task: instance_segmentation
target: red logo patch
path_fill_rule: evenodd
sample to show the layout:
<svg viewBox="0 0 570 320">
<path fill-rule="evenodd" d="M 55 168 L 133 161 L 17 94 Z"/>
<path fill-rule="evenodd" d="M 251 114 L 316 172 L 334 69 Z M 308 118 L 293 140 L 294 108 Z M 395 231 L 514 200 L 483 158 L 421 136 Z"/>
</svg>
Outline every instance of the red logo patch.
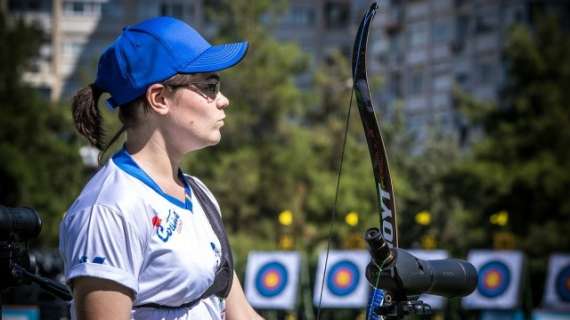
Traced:
<svg viewBox="0 0 570 320">
<path fill-rule="evenodd" d="M 156 214 L 152 219 L 152 223 L 153 227 L 157 227 L 160 226 L 161 222 L 161 220 Z"/>
</svg>

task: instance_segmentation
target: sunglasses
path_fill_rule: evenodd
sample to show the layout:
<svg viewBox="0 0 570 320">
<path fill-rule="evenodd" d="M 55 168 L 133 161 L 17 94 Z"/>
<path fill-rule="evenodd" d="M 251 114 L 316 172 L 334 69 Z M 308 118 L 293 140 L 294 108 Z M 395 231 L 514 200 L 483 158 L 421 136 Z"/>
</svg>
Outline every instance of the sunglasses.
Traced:
<svg viewBox="0 0 570 320">
<path fill-rule="evenodd" d="M 207 98 L 214 100 L 217 96 L 220 91 L 221 85 L 221 81 L 218 79 L 207 79 L 209 80 L 190 82 L 190 83 L 173 86 L 169 86 L 176 89 L 182 87 L 187 88 L 198 93 Z"/>
</svg>

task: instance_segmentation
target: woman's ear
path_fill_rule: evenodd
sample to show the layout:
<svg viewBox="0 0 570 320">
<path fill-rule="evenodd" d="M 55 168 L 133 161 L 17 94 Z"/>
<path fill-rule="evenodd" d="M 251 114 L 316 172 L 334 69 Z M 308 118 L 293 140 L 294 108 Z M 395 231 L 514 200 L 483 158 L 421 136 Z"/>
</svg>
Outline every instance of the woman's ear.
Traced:
<svg viewBox="0 0 570 320">
<path fill-rule="evenodd" d="M 148 87 L 146 91 L 146 98 L 152 110 L 161 115 L 165 115 L 168 114 L 170 105 L 169 104 L 168 94 L 169 94 L 168 90 L 165 86 L 161 84 L 155 83 Z"/>
</svg>

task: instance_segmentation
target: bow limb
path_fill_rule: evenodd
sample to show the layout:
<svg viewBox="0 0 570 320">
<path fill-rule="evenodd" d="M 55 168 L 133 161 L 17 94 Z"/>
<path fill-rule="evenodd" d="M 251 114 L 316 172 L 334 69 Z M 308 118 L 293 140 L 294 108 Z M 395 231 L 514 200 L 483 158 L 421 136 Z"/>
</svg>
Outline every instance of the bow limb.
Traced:
<svg viewBox="0 0 570 320">
<path fill-rule="evenodd" d="M 372 163 L 377 193 L 377 204 L 380 220 L 380 228 L 383 238 L 390 248 L 398 247 L 395 200 L 388 164 L 386 151 L 369 90 L 366 68 L 366 53 L 369 29 L 371 23 L 378 7 L 378 3 L 374 2 L 369 8 L 360 23 L 354 43 L 352 63 L 353 87 L 352 93 L 356 95 L 356 99 L 366 138 Z M 382 290 L 377 289 L 378 277 L 369 301 L 367 311 L 369 320 L 374 313 L 375 309 L 381 305 L 384 297 Z M 324 287 L 324 279 L 326 275 L 330 245 L 333 229 L 331 225 L 326 253 L 317 314 L 317 320 L 320 319 L 322 298 Z M 340 174 L 342 170 L 342 160 L 344 153 L 344 143 L 337 180 L 337 189 L 335 197 L 335 203 L 332 211 L 333 219 L 336 215 L 336 207 L 340 182 Z M 348 127 L 352 99 L 351 95 L 346 127 Z M 344 142 L 346 144 L 346 131 Z"/>
<path fill-rule="evenodd" d="M 377 192 L 378 208 L 380 220 L 380 228 L 384 241 L 391 247 L 398 248 L 398 243 L 395 198 L 388 163 L 387 153 L 376 115 L 368 84 L 366 65 L 366 56 L 369 28 L 378 7 L 377 1 L 370 6 L 359 27 L 355 41 L 353 51 L 352 67 L 353 75 L 353 88 L 355 93 L 358 108 L 362 122 L 367 143 L 372 163 Z"/>
<path fill-rule="evenodd" d="M 387 153 L 371 96 L 367 78 L 366 57 L 367 45 L 370 25 L 378 8 L 378 3 L 374 1 L 364 16 L 359 26 L 353 49 L 352 67 L 353 81 L 353 90 L 356 96 L 357 104 L 371 158 L 377 194 L 377 205 L 379 216 L 379 223 L 382 236 L 389 248 L 398 248 L 398 243 L 395 201 L 395 197 L 389 170 Z M 372 286 L 367 308 L 367 319 L 380 319 L 377 313 L 378 308 L 382 306 L 384 299 L 384 292 L 378 288 L 379 275 Z"/>
</svg>

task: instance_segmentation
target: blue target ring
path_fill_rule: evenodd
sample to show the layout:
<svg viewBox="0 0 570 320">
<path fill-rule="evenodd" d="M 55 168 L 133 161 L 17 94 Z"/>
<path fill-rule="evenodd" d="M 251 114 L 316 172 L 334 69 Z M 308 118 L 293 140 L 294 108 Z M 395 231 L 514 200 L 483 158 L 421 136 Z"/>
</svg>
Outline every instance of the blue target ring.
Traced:
<svg viewBox="0 0 570 320">
<path fill-rule="evenodd" d="M 478 278 L 478 284 L 477 289 L 482 296 L 489 298 L 495 298 L 505 293 L 509 286 L 511 281 L 511 272 L 507 265 L 503 262 L 494 260 L 486 263 L 480 268 Z"/>
<path fill-rule="evenodd" d="M 351 261 L 347 260 L 341 260 L 333 265 L 328 273 L 326 281 L 328 287 L 331 293 L 337 296 L 345 296 L 351 294 L 358 286 L 360 279 L 360 271 L 357 265 Z"/>
<path fill-rule="evenodd" d="M 264 264 L 259 270 L 256 276 L 255 281 L 255 286 L 257 290 L 262 296 L 270 298 L 281 294 L 287 285 L 288 281 L 288 274 L 287 270 L 284 265 L 278 262 L 274 261 Z"/>
<path fill-rule="evenodd" d="M 560 299 L 565 302 L 570 302 L 570 264 L 562 268 L 561 268 L 560 272 L 556 275 L 555 286 L 556 292 Z"/>
</svg>

